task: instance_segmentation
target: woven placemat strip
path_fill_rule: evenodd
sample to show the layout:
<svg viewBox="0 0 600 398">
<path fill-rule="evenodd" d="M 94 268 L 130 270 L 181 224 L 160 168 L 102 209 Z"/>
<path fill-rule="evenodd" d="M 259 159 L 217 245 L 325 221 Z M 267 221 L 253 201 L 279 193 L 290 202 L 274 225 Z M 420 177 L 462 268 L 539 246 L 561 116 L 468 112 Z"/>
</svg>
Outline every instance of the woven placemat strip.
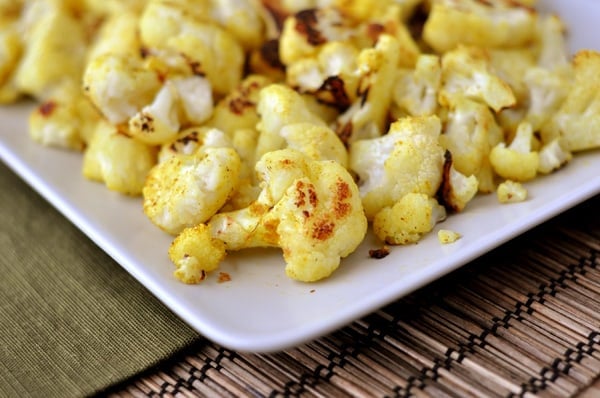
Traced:
<svg viewBox="0 0 600 398">
<path fill-rule="evenodd" d="M 479 396 L 498 397 L 525 396 L 575 396 L 600 376 L 600 224 L 597 210 L 600 200 L 596 197 L 578 210 L 579 217 L 572 220 L 572 213 L 537 229 L 450 275 L 329 335 L 283 352 L 268 354 L 238 353 L 208 342 L 187 355 L 137 378 L 113 392 L 113 396 L 274 396 L 357 397 L 386 396 Z"/>
</svg>

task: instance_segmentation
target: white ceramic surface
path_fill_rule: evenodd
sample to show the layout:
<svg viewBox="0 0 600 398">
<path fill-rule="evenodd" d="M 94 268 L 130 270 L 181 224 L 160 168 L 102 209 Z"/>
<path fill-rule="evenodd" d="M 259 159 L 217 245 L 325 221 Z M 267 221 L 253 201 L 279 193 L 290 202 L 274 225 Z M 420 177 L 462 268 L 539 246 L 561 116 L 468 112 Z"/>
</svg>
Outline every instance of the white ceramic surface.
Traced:
<svg viewBox="0 0 600 398">
<path fill-rule="evenodd" d="M 167 257 L 167 249 L 172 239 L 153 227 L 143 214 L 140 201 L 110 192 L 100 184 L 87 181 L 81 176 L 81 156 L 76 153 L 41 147 L 31 142 L 27 134 L 27 118 L 30 106 L 0 107 L 0 158 L 14 170 L 130 273 L 184 320 L 208 338 L 233 349 L 248 351 L 270 351 L 282 349 L 322 335 L 346 324 L 442 276 L 536 225 L 600 192 L 600 150 L 579 154 L 572 163 L 559 172 L 527 184 L 531 197 L 521 204 L 499 205 L 494 195 L 476 198 L 463 214 L 452 216 L 435 228 L 434 232 L 417 245 L 393 248 L 389 256 L 380 260 L 369 259 L 368 251 L 381 245 L 370 238 L 327 280 L 314 284 L 297 283 L 285 277 L 280 253 L 275 250 L 252 250 L 230 255 L 220 269 L 231 274 L 231 282 L 217 283 L 216 272 L 200 285 L 187 286 L 172 278 L 173 266 Z M 600 36 L 596 31 L 600 18 L 600 2 L 592 0 L 565 1 L 557 0 L 541 0 L 542 9 L 557 11 L 568 24 L 571 49 L 588 48 L 600 49 Z M 452 245 L 440 245 L 435 232 L 441 228 L 456 230 L 464 236 Z"/>
</svg>

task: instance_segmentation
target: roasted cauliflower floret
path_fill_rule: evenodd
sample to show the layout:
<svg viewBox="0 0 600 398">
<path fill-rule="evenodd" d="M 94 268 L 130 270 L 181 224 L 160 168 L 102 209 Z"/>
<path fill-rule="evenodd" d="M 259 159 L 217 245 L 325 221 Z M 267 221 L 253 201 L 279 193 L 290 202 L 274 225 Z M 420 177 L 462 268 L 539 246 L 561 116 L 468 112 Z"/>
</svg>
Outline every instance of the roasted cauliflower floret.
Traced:
<svg viewBox="0 0 600 398">
<path fill-rule="evenodd" d="M 431 115 L 437 112 L 439 107 L 438 100 L 438 96 L 441 84 L 441 67 L 440 58 L 435 55 L 420 55 L 414 69 L 400 69 L 394 86 L 393 97 L 395 106 L 398 108 L 400 115 L 424 116 Z"/>
<path fill-rule="evenodd" d="M 95 108 L 79 88 L 71 84 L 65 84 L 48 99 L 40 104 L 29 116 L 29 131 L 31 138 L 40 144 L 76 150 L 82 150 L 91 140 L 101 117 Z"/>
<path fill-rule="evenodd" d="M 166 50 L 181 55 L 195 70 L 195 74 L 202 74 L 209 80 L 214 91 L 219 95 L 225 95 L 238 86 L 242 78 L 244 63 L 244 50 L 232 34 L 218 25 L 206 20 L 209 15 L 210 9 L 209 4 L 188 3 L 184 2 L 152 1 L 145 9 L 140 20 L 140 33 L 143 45 L 155 50 Z"/>
<path fill-rule="evenodd" d="M 479 183 L 477 179 L 474 175 L 466 176 L 455 169 L 453 165 L 452 155 L 450 151 L 446 151 L 443 173 L 443 179 L 438 193 L 438 197 L 446 209 L 454 212 L 458 212 L 462 211 L 470 200 L 474 198 L 478 191 L 478 187 Z"/>
<path fill-rule="evenodd" d="M 302 92 L 313 94 L 322 102 L 344 111 L 356 97 L 356 91 L 359 79 L 356 72 L 359 50 L 349 42 L 335 42 L 325 43 L 313 57 L 306 57 L 287 65 L 286 78 L 286 83 Z"/>
<path fill-rule="evenodd" d="M 539 152 L 539 159 L 538 172 L 544 174 L 550 173 L 562 167 L 572 159 L 572 153 L 563 148 L 559 138 L 555 138 L 554 140 L 542 146 Z"/>
<path fill-rule="evenodd" d="M 118 128 L 105 122 L 99 122 L 92 139 L 84 154 L 83 163 L 83 175 L 89 179 L 104 182 L 108 189 L 134 196 L 140 195 L 149 171 L 156 162 L 156 150 L 142 143 L 131 138 L 126 134 L 119 131 Z"/>
<path fill-rule="evenodd" d="M 220 263 L 226 256 L 225 245 L 221 240 L 212 237 L 208 226 L 204 224 L 198 225 L 184 229 L 173 241 L 169 249 L 169 257 L 176 267 L 174 276 L 181 281 L 188 284 L 195 284 L 199 283 L 205 279 L 207 273 L 217 269 Z"/>
<path fill-rule="evenodd" d="M 576 54 L 573 60 L 574 75 L 575 79 L 562 105 L 542 128 L 542 137 L 547 137 L 545 141 L 551 141 L 552 138 L 561 137 L 566 149 L 573 152 L 600 147 L 600 52 L 588 50 L 582 50 Z"/>
<path fill-rule="evenodd" d="M 234 35 L 235 38 L 242 44 L 244 48 L 249 50 L 259 47 L 264 39 L 265 31 L 264 21 L 261 15 L 259 7 L 255 1 L 251 0 L 212 0 L 212 15 L 218 23 Z"/>
<path fill-rule="evenodd" d="M 440 144 L 451 152 L 454 168 L 463 175 L 469 176 L 475 175 L 479 182 L 479 191 L 491 193 L 495 188 L 493 181 L 493 171 L 488 159 L 491 148 L 502 141 L 502 131 L 497 124 L 491 111 L 486 105 L 461 97 L 449 111 L 443 133 L 440 137 Z"/>
<path fill-rule="evenodd" d="M 232 142 L 225 133 L 215 128 L 203 126 L 201 127 L 191 127 L 180 132 L 175 139 L 162 145 L 158 155 L 158 162 L 162 162 L 173 156 L 180 155 L 191 155 L 205 148 L 233 148 Z"/>
<path fill-rule="evenodd" d="M 168 79 L 159 91 L 151 104 L 146 106 L 129 120 L 129 132 L 135 138 L 152 145 L 162 144 L 173 139 L 180 130 L 182 126 L 199 125 L 209 119 L 213 111 L 213 102 L 211 86 L 208 80 L 199 76 Z"/>
<path fill-rule="evenodd" d="M 19 95 L 19 91 L 13 80 L 14 74 L 19 64 L 23 52 L 24 44 L 20 34 L 18 23 L 10 20 L 6 21 L 0 20 L 0 103 L 9 103 L 14 101 Z"/>
<path fill-rule="evenodd" d="M 262 246 L 281 247 L 286 265 L 286 274 L 293 279 L 306 282 L 319 280 L 328 276 L 340 265 L 341 259 L 353 252 L 364 238 L 367 228 L 367 224 L 356 185 L 351 176 L 341 165 L 333 161 L 314 161 L 292 148 L 267 153 L 256 165 L 264 187 L 257 201 L 245 209 L 216 215 L 210 221 L 212 236 L 224 241 L 228 250 L 237 250 L 248 247 Z"/>
<path fill-rule="evenodd" d="M 408 193 L 402 196 L 398 202 L 391 206 L 385 207 L 374 216 L 373 223 L 373 231 L 378 238 L 389 244 L 398 245 L 404 245 L 418 242 L 424 235 L 431 231 L 438 222 L 446 218 L 446 212 L 443 206 L 439 205 L 435 199 L 423 193 Z"/>
<path fill-rule="evenodd" d="M 349 168 L 358 174 L 360 191 L 367 218 L 372 219 L 382 208 L 391 206 L 408 193 L 423 193 L 429 196 L 433 197 L 437 191 L 442 180 L 442 174 L 444 159 L 444 148 L 438 143 L 442 124 L 436 115 L 426 117 L 409 117 L 403 118 L 392 124 L 388 133 L 384 136 L 372 139 L 356 141 L 351 145 L 349 155 Z"/>
<path fill-rule="evenodd" d="M 482 48 L 460 46 L 455 49 L 446 53 L 442 57 L 442 86 L 439 96 L 439 103 L 445 106 L 453 106 L 456 102 L 457 98 L 464 97 L 480 101 L 488 105 L 497 112 L 516 103 L 516 99 L 509 85 L 497 76 L 491 67 L 489 55 Z"/>
<path fill-rule="evenodd" d="M 518 128 L 516 134 L 511 143 L 507 146 L 505 142 L 498 143 L 491 151 L 489 155 L 490 162 L 495 172 L 500 176 L 504 178 L 519 182 L 527 181 L 536 177 L 539 164 L 539 153 L 532 150 L 533 132 L 529 123 L 523 121 Z"/>
<path fill-rule="evenodd" d="M 260 159 L 264 154 L 271 151 L 285 148 L 285 140 L 280 134 L 281 129 L 288 124 L 302 123 L 306 122 L 311 124 L 324 126 L 326 124 L 317 116 L 311 112 L 303 98 L 294 90 L 282 84 L 272 84 L 262 89 L 259 96 L 259 101 L 257 105 L 257 111 L 261 118 L 256 127 L 260 133 L 256 149 L 256 159 Z"/>
<path fill-rule="evenodd" d="M 259 100 L 260 91 L 272 82 L 268 77 L 257 75 L 249 75 L 243 80 L 239 86 L 215 104 L 213 113 L 210 119 L 206 124 L 221 130 L 231 136 L 238 130 L 245 129 L 254 129 L 260 120 L 257 110 L 257 104 Z"/>
<path fill-rule="evenodd" d="M 449 51 L 461 44 L 495 48 L 518 47 L 525 46 L 535 38 L 537 15 L 533 9 L 524 6 L 517 1 L 505 0 L 482 1 L 474 0 L 463 0 L 459 1 L 447 0 L 433 0 L 429 14 L 423 30 L 423 37 L 426 43 L 439 53 Z"/>
<path fill-rule="evenodd" d="M 514 203 L 521 202 L 526 200 L 528 196 L 528 192 L 526 188 L 519 181 L 506 180 L 498 185 L 497 192 L 497 198 L 500 203 Z"/>
<path fill-rule="evenodd" d="M 143 189 L 143 204 L 144 212 L 155 225 L 170 234 L 177 234 L 185 228 L 197 225 L 206 221 L 216 213 L 225 203 L 236 188 L 240 171 L 240 158 L 232 148 L 207 148 L 190 155 L 175 155 L 156 165 L 150 172 Z"/>
<path fill-rule="evenodd" d="M 527 102 L 527 110 L 524 119 L 531 124 L 534 131 L 538 131 L 559 109 L 568 95 L 572 82 L 572 77 L 568 70 L 564 69 L 554 71 L 538 67 L 532 67 L 525 72 L 523 79 L 528 91 Z"/>
<path fill-rule="evenodd" d="M 321 47 L 328 42 L 339 41 L 347 41 L 351 36 L 352 32 L 352 28 L 337 9 L 329 7 L 324 8 L 302 10 L 285 20 L 279 40 L 279 52 L 280 58 L 284 65 L 289 65 L 301 59 L 316 55 Z"/>
<path fill-rule="evenodd" d="M 359 77 L 358 97 L 350 107 L 337 119 L 338 133 L 344 143 L 351 143 L 356 140 L 381 136 L 386 129 L 387 117 L 392 100 L 393 93 L 390 87 L 395 82 L 399 53 L 399 43 L 397 39 L 384 33 L 379 38 L 374 48 L 368 48 L 361 51 L 357 61 L 357 73 Z"/>
<path fill-rule="evenodd" d="M 308 123 L 299 123 L 295 124 L 289 124 L 283 127 L 280 131 L 280 135 L 285 139 L 288 148 L 294 149 L 299 151 L 311 158 L 317 160 L 334 160 L 344 167 L 347 166 L 348 155 L 345 147 L 335 132 L 326 126 L 316 125 Z"/>
<path fill-rule="evenodd" d="M 333 4 L 342 10 L 344 14 L 348 15 L 353 19 L 362 21 L 366 21 L 378 16 L 378 14 L 392 5 L 399 7 L 401 11 L 398 16 L 398 20 L 406 21 L 411 16 L 412 16 L 417 6 L 423 2 L 423 0 L 378 0 L 376 8 L 373 2 L 366 0 L 332 0 Z"/>
<path fill-rule="evenodd" d="M 98 57 L 103 54 L 111 53 L 116 54 L 125 54 L 134 57 L 140 57 L 140 52 L 141 44 L 138 32 L 138 26 L 139 16 L 133 12 L 118 12 L 109 16 L 105 22 L 101 25 L 100 30 L 94 40 L 87 56 L 88 61 Z"/>
<path fill-rule="evenodd" d="M 23 54 L 14 77 L 16 85 L 20 91 L 41 100 L 46 99 L 51 92 L 65 81 L 79 82 L 84 68 L 87 46 L 85 26 L 68 9 L 42 2 L 34 2 L 29 8 L 30 19 L 27 23 L 24 35 L 26 43 Z"/>
<path fill-rule="evenodd" d="M 109 122 L 113 124 L 120 124 L 126 122 L 145 106 L 151 103 L 155 95 L 159 91 L 161 84 L 158 76 L 152 71 L 145 68 L 139 59 L 122 54 L 107 53 L 93 59 L 87 66 L 83 78 L 83 82 L 85 93 Z"/>
</svg>

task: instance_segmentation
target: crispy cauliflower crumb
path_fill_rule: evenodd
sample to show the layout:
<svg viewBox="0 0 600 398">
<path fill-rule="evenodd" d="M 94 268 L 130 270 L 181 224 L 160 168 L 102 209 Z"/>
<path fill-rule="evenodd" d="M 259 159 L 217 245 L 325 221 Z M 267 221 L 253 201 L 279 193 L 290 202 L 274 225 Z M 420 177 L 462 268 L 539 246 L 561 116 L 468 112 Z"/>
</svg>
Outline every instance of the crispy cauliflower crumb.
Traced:
<svg viewBox="0 0 600 398">
<path fill-rule="evenodd" d="M 519 182 L 515 181 L 507 180 L 498 185 L 497 192 L 497 198 L 500 203 L 513 203 L 525 201 L 527 199 L 528 193 L 527 189 Z"/>
<path fill-rule="evenodd" d="M 220 263 L 226 256 L 225 246 L 223 242 L 210 236 L 209 228 L 204 224 L 200 224 L 192 227 L 186 228 L 175 238 L 170 247 L 168 253 L 171 260 L 177 268 L 174 272 L 174 276 L 181 281 L 187 284 L 195 284 L 199 283 L 205 279 L 207 273 L 217 269 Z"/>
<path fill-rule="evenodd" d="M 404 245 L 418 242 L 425 234 L 431 231 L 438 222 L 446 218 L 446 212 L 443 206 L 439 205 L 437 201 L 425 194 L 419 193 L 408 193 L 392 206 L 384 208 L 376 214 L 373 220 L 373 230 L 377 237 L 388 244 L 400 245 Z"/>
<path fill-rule="evenodd" d="M 437 234 L 439 242 L 443 244 L 448 244 L 453 243 L 460 239 L 461 238 L 461 234 L 455 231 L 450 230 L 446 229 L 440 229 Z"/>
</svg>

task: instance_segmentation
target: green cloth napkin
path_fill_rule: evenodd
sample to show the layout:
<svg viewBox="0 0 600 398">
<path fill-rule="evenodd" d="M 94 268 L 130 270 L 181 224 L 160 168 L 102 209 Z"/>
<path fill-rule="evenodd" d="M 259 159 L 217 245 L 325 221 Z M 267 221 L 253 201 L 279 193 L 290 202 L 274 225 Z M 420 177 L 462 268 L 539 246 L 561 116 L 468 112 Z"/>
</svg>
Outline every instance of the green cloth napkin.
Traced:
<svg viewBox="0 0 600 398">
<path fill-rule="evenodd" d="M 0 164 L 0 397 L 65 397 L 89 395 L 126 379 L 160 362 L 202 338 L 173 314 L 91 241 L 4 165 Z"/>
</svg>

